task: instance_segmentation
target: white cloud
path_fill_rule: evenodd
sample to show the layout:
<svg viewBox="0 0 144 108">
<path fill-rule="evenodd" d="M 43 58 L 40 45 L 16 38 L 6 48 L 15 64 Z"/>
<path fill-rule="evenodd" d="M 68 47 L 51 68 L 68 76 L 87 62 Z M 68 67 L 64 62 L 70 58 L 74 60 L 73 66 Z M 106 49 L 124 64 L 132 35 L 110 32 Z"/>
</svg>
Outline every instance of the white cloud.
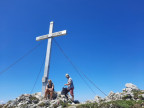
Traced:
<svg viewBox="0 0 144 108">
<path fill-rule="evenodd" d="M 5 102 L 6 101 L 0 100 L 0 104 L 4 104 Z"/>
</svg>

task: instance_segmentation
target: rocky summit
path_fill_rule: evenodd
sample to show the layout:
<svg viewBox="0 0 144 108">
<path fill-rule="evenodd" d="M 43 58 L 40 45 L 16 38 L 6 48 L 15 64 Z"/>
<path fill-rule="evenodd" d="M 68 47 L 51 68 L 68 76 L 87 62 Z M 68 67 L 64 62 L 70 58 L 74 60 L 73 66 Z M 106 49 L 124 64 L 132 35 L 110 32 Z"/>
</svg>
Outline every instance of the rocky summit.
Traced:
<svg viewBox="0 0 144 108">
<path fill-rule="evenodd" d="M 69 97 L 68 101 L 67 99 L 64 94 L 63 96 L 61 93 L 62 92 L 54 92 L 53 96 L 53 100 L 51 100 L 47 99 L 47 100 L 42 97 L 40 91 L 39 93 L 31 94 L 33 95 L 28 94 L 24 94 L 14 100 L 12 100 L 8 101 L 4 106 L 4 104 L 0 106 L 0 108 L 59 108 L 66 107 L 72 105 L 76 104 L 75 103 L 79 103 L 79 101 L 72 102 L 70 99 L 70 97 L 68 94 L 68 99 Z"/>
<path fill-rule="evenodd" d="M 69 100 L 68 101 L 64 94 L 63 96 L 61 93 L 62 92 L 55 92 L 53 95 L 53 100 L 45 100 L 41 95 L 41 93 L 36 93 L 31 95 L 29 94 L 24 94 L 14 100 L 8 101 L 6 104 L 0 105 L 0 108 L 65 108 L 63 107 L 70 108 L 143 108 L 144 106 L 144 90 L 140 90 L 137 86 L 131 83 L 127 83 L 126 85 L 125 83 L 125 87 L 122 91 L 122 92 L 115 93 L 111 91 L 107 97 L 103 98 L 99 96 L 95 96 L 94 100 L 88 100 L 86 101 L 87 102 L 79 103 L 79 101 L 72 102 L 70 99 L 70 96 L 68 95 Z"/>
</svg>

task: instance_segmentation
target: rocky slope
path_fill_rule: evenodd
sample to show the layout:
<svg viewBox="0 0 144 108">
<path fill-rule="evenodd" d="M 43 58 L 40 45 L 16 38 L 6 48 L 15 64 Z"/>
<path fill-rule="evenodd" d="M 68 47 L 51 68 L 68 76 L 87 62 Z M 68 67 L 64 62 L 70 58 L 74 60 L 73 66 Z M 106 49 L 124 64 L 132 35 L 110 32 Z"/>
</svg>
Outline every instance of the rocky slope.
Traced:
<svg viewBox="0 0 144 108">
<path fill-rule="evenodd" d="M 95 99 L 93 100 L 86 101 L 86 102 L 78 107 L 76 108 L 143 108 L 144 106 L 144 90 L 140 90 L 137 86 L 131 83 L 127 83 L 126 85 L 125 83 L 125 87 L 121 93 L 115 93 L 111 91 L 108 96 L 107 96 L 104 98 L 98 97 L 100 96 L 95 96 Z"/>
<path fill-rule="evenodd" d="M 128 84 L 125 84 L 126 89 L 125 87 L 121 93 L 117 92 L 119 93 L 114 93 L 112 90 L 107 97 L 103 98 L 99 97 L 100 96 L 95 96 L 95 99 L 88 102 L 97 102 L 98 103 L 103 102 L 107 102 L 119 100 L 144 100 L 144 91 L 139 89 L 137 86 L 131 83 L 126 83 Z"/>
<path fill-rule="evenodd" d="M 115 93 L 111 91 L 107 97 L 103 98 L 99 97 L 100 96 L 95 96 L 94 100 L 89 100 L 83 103 L 79 103 L 78 101 L 75 101 L 75 103 L 67 100 L 64 95 L 63 95 L 59 92 L 55 92 L 53 96 L 54 99 L 52 100 L 45 100 L 41 95 L 41 93 L 36 93 L 31 95 L 29 94 L 24 94 L 14 100 L 8 102 L 4 105 L 5 104 L 1 105 L 0 104 L 0 108 L 61 108 L 65 107 L 76 108 L 140 108 L 144 107 L 144 91 L 139 89 L 136 85 L 129 83 L 128 82 L 125 86 L 125 87 L 121 93 Z"/>
<path fill-rule="evenodd" d="M 31 94 L 33 95 L 28 94 L 24 94 L 14 100 L 8 101 L 4 106 L 4 104 L 0 106 L 2 108 L 57 108 L 68 107 L 66 106 L 72 105 L 76 103 L 80 103 L 77 101 L 75 101 L 75 103 L 70 100 L 71 99 L 67 100 L 66 97 L 59 92 L 55 92 L 53 95 L 53 100 L 49 100 L 49 99 L 47 100 L 42 97 L 40 91 L 39 93 Z M 68 97 L 70 98 L 69 95 Z"/>
</svg>

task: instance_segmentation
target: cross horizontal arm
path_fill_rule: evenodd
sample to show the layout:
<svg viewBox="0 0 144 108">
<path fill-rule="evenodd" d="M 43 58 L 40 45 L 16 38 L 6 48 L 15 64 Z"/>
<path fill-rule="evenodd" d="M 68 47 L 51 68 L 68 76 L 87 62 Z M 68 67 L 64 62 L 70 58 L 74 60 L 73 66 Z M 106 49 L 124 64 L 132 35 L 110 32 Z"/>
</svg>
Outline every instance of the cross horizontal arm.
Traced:
<svg viewBox="0 0 144 108">
<path fill-rule="evenodd" d="M 52 36 L 49 36 L 49 34 L 41 36 L 36 37 L 36 41 L 38 41 L 46 39 L 53 37 L 58 37 L 59 36 L 66 35 L 66 30 L 62 30 L 64 31 L 60 31 L 58 32 L 52 33 Z"/>
<path fill-rule="evenodd" d="M 36 37 L 36 41 L 38 41 L 43 40 L 48 38 L 48 33 L 47 35 L 43 35 L 38 37 Z"/>
</svg>

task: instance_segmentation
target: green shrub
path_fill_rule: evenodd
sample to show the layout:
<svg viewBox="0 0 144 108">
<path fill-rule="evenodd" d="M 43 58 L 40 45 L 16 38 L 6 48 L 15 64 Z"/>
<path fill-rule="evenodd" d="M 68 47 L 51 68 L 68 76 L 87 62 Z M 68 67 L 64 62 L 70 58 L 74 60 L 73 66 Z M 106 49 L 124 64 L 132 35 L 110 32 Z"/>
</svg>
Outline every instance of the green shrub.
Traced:
<svg viewBox="0 0 144 108">
<path fill-rule="evenodd" d="M 131 100 L 119 100 L 115 101 L 101 103 L 99 106 L 97 103 L 93 103 L 83 104 L 76 107 L 79 108 L 111 108 L 109 107 L 114 108 L 141 108 L 142 105 L 144 105 L 144 101 L 141 100 L 136 102 L 137 101 Z M 136 107 L 133 107 L 134 106 Z"/>
<path fill-rule="evenodd" d="M 27 104 L 22 104 L 20 108 L 26 108 L 27 106 Z"/>
<path fill-rule="evenodd" d="M 123 100 L 130 99 L 133 97 L 130 95 L 126 95 L 122 97 Z"/>
<path fill-rule="evenodd" d="M 31 101 L 36 100 L 38 100 L 36 97 L 32 96 L 30 98 Z"/>
<path fill-rule="evenodd" d="M 68 102 L 64 102 L 61 100 L 60 99 L 60 104 L 62 107 L 63 108 L 70 106 L 68 104 Z"/>
<path fill-rule="evenodd" d="M 134 97 L 134 99 L 142 99 L 143 101 L 142 97 L 139 97 L 139 95 L 144 94 L 144 92 L 140 91 L 133 91 Z"/>
<path fill-rule="evenodd" d="M 43 102 L 38 105 L 40 107 L 47 107 L 51 104 L 49 103 L 45 103 Z"/>
<path fill-rule="evenodd" d="M 88 104 L 83 104 L 76 107 L 78 108 L 98 108 L 98 104 L 96 103 L 86 103 Z"/>
<path fill-rule="evenodd" d="M 55 104 L 54 103 L 53 108 L 57 108 L 58 106 L 59 105 Z"/>
<path fill-rule="evenodd" d="M 122 100 L 120 101 L 118 101 L 116 102 L 119 107 L 125 108 L 129 108 L 134 105 L 134 101 L 128 100 L 129 101 Z"/>
<path fill-rule="evenodd" d="M 138 96 L 138 99 L 143 100 L 144 100 L 144 98 L 142 96 Z"/>
<path fill-rule="evenodd" d="M 45 106 L 45 102 L 44 104 L 43 102 L 38 105 L 38 106 L 43 107 Z"/>
</svg>

